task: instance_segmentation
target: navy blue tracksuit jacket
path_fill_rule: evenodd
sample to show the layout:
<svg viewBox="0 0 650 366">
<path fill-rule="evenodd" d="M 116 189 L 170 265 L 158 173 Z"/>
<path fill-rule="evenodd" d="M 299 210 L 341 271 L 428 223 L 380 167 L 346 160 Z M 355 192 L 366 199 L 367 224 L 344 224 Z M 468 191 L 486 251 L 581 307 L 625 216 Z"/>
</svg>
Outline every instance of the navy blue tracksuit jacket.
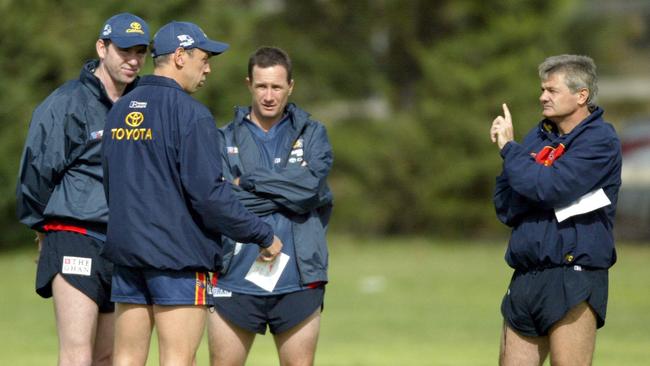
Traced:
<svg viewBox="0 0 650 366">
<path fill-rule="evenodd" d="M 221 234 L 246 242 L 269 246 L 274 238 L 272 228 L 246 209 L 232 193 L 231 184 L 223 180 L 217 127 L 209 110 L 183 90 L 174 80 L 159 76 L 145 76 L 134 90 L 120 99 L 109 113 L 104 131 L 103 158 L 106 191 L 110 212 L 106 245 L 102 254 L 116 264 L 133 267 L 147 267 L 168 270 L 219 270 L 221 266 Z"/>
<path fill-rule="evenodd" d="M 285 110 L 288 125 L 283 136 L 277 156 L 277 163 L 270 169 L 261 162 L 261 151 L 245 121 L 250 113 L 250 108 L 236 108 L 233 121 L 221 129 L 223 168 L 226 179 L 230 181 L 237 177 L 241 178 L 239 186 L 235 188 L 235 193 L 246 207 L 260 216 L 275 215 L 276 225 L 288 224 L 291 229 L 291 240 L 294 244 L 295 252 L 289 255 L 295 257 L 300 280 L 300 285 L 304 286 L 318 282 L 328 282 L 328 252 L 326 236 L 329 219 L 332 212 L 333 196 L 326 181 L 333 163 L 333 153 L 324 124 L 312 119 L 308 113 L 292 103 L 288 103 Z M 230 271 L 236 245 L 232 238 L 224 237 L 224 275 Z"/>
<path fill-rule="evenodd" d="M 78 79 L 69 81 L 55 90 L 34 110 L 21 160 L 16 195 L 17 214 L 20 221 L 35 230 L 44 231 L 44 225 L 54 222 L 70 224 L 92 230 L 101 234 L 105 233 L 108 216 L 108 209 L 102 184 L 101 149 L 102 135 L 107 114 L 113 104 L 107 95 L 101 82 L 93 73 L 99 65 L 99 60 L 92 60 L 85 63 Z M 128 85 L 125 92 L 131 91 L 136 82 Z"/>
<path fill-rule="evenodd" d="M 616 262 L 616 254 L 614 245 L 613 228 L 618 193 L 621 183 L 621 169 L 622 163 L 620 142 L 613 127 L 602 119 L 603 109 L 597 108 L 568 134 L 559 135 L 553 122 L 545 120 L 530 131 L 521 145 L 513 141 L 506 144 L 500 152 L 503 159 L 503 170 L 496 183 L 494 202 L 498 218 L 513 229 L 505 258 L 508 264 L 515 269 L 525 270 L 577 264 L 589 268 L 607 269 Z M 554 215 L 554 209 L 568 205 L 588 193 L 602 188 L 612 204 L 602 208 L 569 218 L 559 223 Z"/>
</svg>

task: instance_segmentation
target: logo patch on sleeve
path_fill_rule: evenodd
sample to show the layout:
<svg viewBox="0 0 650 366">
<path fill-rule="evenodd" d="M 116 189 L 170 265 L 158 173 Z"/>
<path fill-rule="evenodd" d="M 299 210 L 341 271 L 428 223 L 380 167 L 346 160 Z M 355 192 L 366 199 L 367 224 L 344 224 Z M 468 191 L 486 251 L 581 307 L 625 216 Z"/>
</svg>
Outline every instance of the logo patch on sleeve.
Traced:
<svg viewBox="0 0 650 366">
<path fill-rule="evenodd" d="M 103 134 L 103 130 L 99 130 L 95 131 L 92 131 L 90 135 L 92 140 L 100 140 L 102 138 Z"/>
<path fill-rule="evenodd" d="M 91 276 L 92 258 L 76 257 L 68 256 L 64 256 L 62 266 L 61 273 L 66 274 L 74 274 L 78 275 Z"/>
</svg>

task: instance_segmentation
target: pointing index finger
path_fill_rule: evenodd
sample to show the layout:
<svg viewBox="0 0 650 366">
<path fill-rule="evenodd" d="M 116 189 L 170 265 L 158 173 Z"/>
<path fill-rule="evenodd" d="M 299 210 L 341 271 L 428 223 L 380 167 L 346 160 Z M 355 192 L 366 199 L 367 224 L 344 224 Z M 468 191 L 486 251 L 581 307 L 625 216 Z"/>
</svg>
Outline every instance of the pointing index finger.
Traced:
<svg viewBox="0 0 650 366">
<path fill-rule="evenodd" d="M 508 121 L 511 121 L 511 115 L 509 110 L 506 104 L 507 103 L 503 103 L 502 105 L 505 119 Z"/>
</svg>

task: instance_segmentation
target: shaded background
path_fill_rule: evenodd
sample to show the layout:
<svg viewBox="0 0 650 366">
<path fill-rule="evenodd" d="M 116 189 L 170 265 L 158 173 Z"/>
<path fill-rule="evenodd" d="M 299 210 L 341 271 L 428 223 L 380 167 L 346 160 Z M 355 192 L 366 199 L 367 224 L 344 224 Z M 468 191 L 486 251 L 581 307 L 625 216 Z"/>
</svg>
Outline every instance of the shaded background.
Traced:
<svg viewBox="0 0 650 366">
<path fill-rule="evenodd" d="M 84 60 L 95 57 L 94 45 L 103 21 L 117 12 L 128 11 L 145 18 L 153 32 L 171 19 L 197 22 L 210 37 L 230 43 L 231 50 L 213 59 L 208 84 L 194 95 L 211 109 L 220 126 L 231 118 L 234 106 L 251 102 L 244 83 L 248 55 L 261 45 L 281 46 L 293 57 L 296 85 L 292 99 L 328 127 L 336 161 L 329 181 L 335 194 L 335 208 L 331 229 L 335 233 L 362 236 L 411 235 L 465 239 L 506 238 L 507 230 L 496 220 L 490 200 L 501 161 L 488 136 L 489 125 L 506 101 L 510 107 L 519 139 L 540 119 L 538 65 L 547 56 L 566 52 L 591 55 L 599 67 L 601 96 L 599 103 L 619 131 L 650 114 L 650 65 L 648 61 L 650 1 L 511 0 L 477 1 L 447 0 L 430 1 L 418 0 L 202 0 L 110 1 L 91 3 L 79 0 L 0 0 L 0 183 L 0 249 L 32 242 L 29 230 L 16 224 L 14 192 L 19 159 L 33 108 L 60 84 L 77 76 Z M 618 236 L 648 237 L 648 180 L 630 180 L 635 195 L 625 196 L 632 213 L 619 215 Z M 153 71 L 149 58 L 144 73 Z"/>
</svg>

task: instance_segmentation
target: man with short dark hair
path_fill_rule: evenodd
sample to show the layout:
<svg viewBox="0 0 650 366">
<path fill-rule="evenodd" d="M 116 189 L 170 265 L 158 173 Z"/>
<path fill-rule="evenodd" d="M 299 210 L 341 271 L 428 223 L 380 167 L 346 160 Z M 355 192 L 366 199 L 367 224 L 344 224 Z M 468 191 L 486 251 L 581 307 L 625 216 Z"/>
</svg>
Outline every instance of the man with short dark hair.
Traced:
<svg viewBox="0 0 650 366">
<path fill-rule="evenodd" d="M 224 237 L 224 267 L 213 290 L 215 312 L 209 315 L 210 362 L 214 365 L 243 365 L 257 333 L 264 334 L 268 325 L 273 335 L 282 365 L 313 365 L 320 326 L 320 318 L 327 279 L 328 254 L 325 234 L 332 206 L 332 196 L 326 182 L 333 160 L 332 152 L 324 125 L 310 118 L 309 114 L 288 101 L 294 86 L 290 57 L 282 50 L 274 47 L 261 47 L 250 57 L 246 82 L 252 97 L 252 107 L 236 109 L 234 121 L 221 129 L 222 146 L 221 157 L 223 162 L 225 178 L 236 185 L 236 192 L 242 203 L 272 226 L 284 244 L 282 254 L 265 266 L 256 261 L 256 252 L 244 241 Z"/>
<path fill-rule="evenodd" d="M 174 21 L 163 26 L 154 36 L 152 52 L 155 62 L 154 75 L 144 76 L 137 87 L 114 106 L 108 117 L 104 134 L 104 164 L 106 192 L 111 213 L 106 243 L 103 254 L 114 263 L 112 298 L 117 304 L 115 339 L 115 365 L 144 365 L 147 359 L 152 327 L 156 325 L 161 365 L 190 365 L 204 331 L 209 289 L 209 271 L 218 271 L 221 266 L 221 234 L 253 244 L 260 261 L 272 261 L 282 248 L 282 242 L 275 237 L 270 226 L 245 209 L 233 194 L 229 183 L 223 180 L 215 122 L 209 110 L 190 95 L 203 85 L 210 70 L 210 58 L 225 51 L 229 45 L 209 39 L 199 27 L 191 23 Z"/>
<path fill-rule="evenodd" d="M 106 116 L 113 103 L 132 88 L 145 59 L 149 38 L 148 25 L 140 18 L 127 12 L 110 17 L 103 25 L 95 45 L 99 59 L 87 62 L 82 69 L 79 79 L 67 82 L 52 93 L 34 111 L 21 161 L 17 191 L 17 212 L 21 222 L 36 230 L 40 250 L 35 291 L 44 298 L 53 297 L 59 342 L 59 365 L 111 365 L 113 338 L 114 305 L 110 300 L 112 264 L 99 256 L 105 239 L 108 211 L 102 184 L 101 144 Z"/>
<path fill-rule="evenodd" d="M 613 225 L 618 192 L 621 184 L 621 145 L 614 128 L 603 120 L 603 110 L 595 104 L 597 89 L 596 66 L 590 57 L 575 55 L 561 55 L 547 58 L 539 67 L 542 92 L 540 98 L 544 119 L 530 131 L 521 144 L 514 141 L 511 114 L 503 103 L 504 115 L 494 119 L 490 132 L 491 139 L 498 145 L 503 162 L 503 171 L 497 179 L 494 201 L 498 218 L 513 229 L 505 259 L 515 271 L 501 307 L 504 318 L 500 357 L 500 365 L 542 365 L 550 351 L 552 365 L 591 365 L 594 350 L 596 329 L 604 326 L 608 291 L 608 270 L 616 261 L 613 233 Z"/>
</svg>

